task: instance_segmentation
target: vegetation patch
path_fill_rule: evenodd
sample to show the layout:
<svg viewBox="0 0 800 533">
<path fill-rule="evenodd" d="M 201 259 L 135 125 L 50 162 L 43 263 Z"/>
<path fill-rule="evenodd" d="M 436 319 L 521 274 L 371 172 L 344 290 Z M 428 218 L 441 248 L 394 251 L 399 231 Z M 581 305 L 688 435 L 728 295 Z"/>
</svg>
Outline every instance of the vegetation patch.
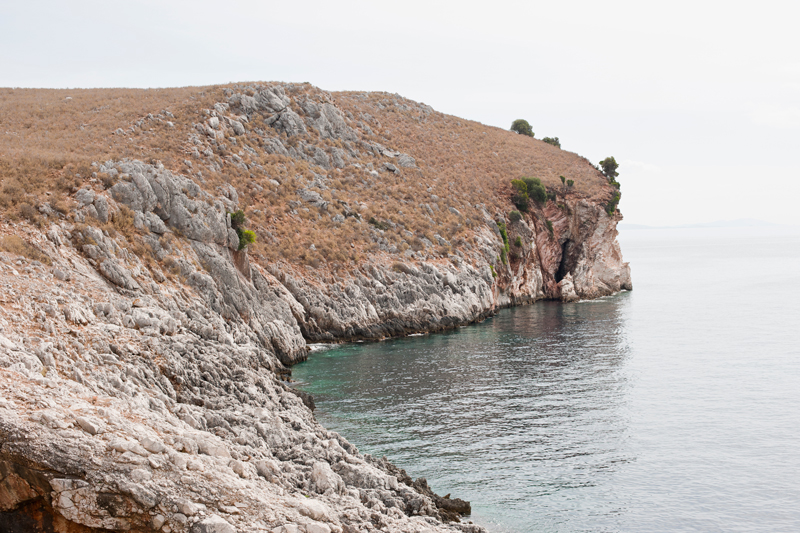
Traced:
<svg viewBox="0 0 800 533">
<path fill-rule="evenodd" d="M 522 119 L 517 119 L 513 121 L 511 127 L 511 131 L 523 135 L 530 137 L 534 137 L 534 133 L 530 124 L 526 120 Z"/>
<path fill-rule="evenodd" d="M 528 210 L 528 205 L 529 197 L 527 191 L 527 184 L 522 180 L 512 180 L 511 184 L 514 187 L 515 191 L 512 197 L 512 202 L 520 211 L 525 212 Z"/>
<path fill-rule="evenodd" d="M 33 245 L 25 241 L 19 235 L 7 235 L 0 238 L 0 249 L 13 254 L 23 256 L 29 259 L 41 262 L 48 265 L 52 264 L 51 258 Z"/>
<path fill-rule="evenodd" d="M 392 227 L 388 222 L 379 220 L 374 217 L 370 217 L 368 223 L 373 226 L 380 230 L 384 231 L 388 230 Z"/>
<path fill-rule="evenodd" d="M 551 145 L 559 148 L 561 147 L 560 142 L 558 137 L 543 137 L 542 141 Z"/>
<path fill-rule="evenodd" d="M 238 250 L 242 250 L 248 247 L 247 246 L 256 242 L 256 234 L 251 230 L 244 228 L 245 221 L 245 215 L 243 210 L 238 210 L 233 213 L 229 213 L 231 218 L 231 227 L 236 231 L 239 238 L 239 243 Z"/>
<path fill-rule="evenodd" d="M 615 212 L 618 204 L 622 194 L 618 191 L 614 193 L 614 194 L 610 200 L 606 203 L 605 210 L 609 216 L 613 215 Z"/>
<path fill-rule="evenodd" d="M 521 179 L 526 183 L 528 197 L 539 204 L 543 204 L 546 203 L 547 197 L 547 190 L 539 178 L 533 177 L 525 177 Z"/>
</svg>

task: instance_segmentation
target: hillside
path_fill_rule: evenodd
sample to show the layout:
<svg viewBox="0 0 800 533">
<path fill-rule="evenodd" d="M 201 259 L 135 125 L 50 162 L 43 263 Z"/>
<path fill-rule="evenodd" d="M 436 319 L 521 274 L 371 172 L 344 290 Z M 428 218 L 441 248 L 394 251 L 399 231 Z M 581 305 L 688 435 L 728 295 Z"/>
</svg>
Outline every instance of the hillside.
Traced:
<svg viewBox="0 0 800 533">
<path fill-rule="evenodd" d="M 536 175 L 551 189 L 560 187 L 559 174 L 575 180 L 574 196 L 592 198 L 611 195 L 605 179 L 585 159 L 537 140 L 432 111 L 430 107 L 385 93 L 326 93 L 307 85 L 285 86 L 289 109 L 301 118 L 297 132 L 278 123 L 267 124 L 275 114 L 271 106 L 252 110 L 248 113 L 240 106 L 227 104 L 234 94 L 255 94 L 260 85 L 152 90 L 0 90 L 0 153 L 3 181 L 0 203 L 10 220 L 19 220 L 46 202 L 69 214 L 69 198 L 47 199 L 45 191 L 70 193 L 83 186 L 106 186 L 111 182 L 104 174 L 94 183 L 92 163 L 128 159 L 160 162 L 166 169 L 193 177 L 205 191 L 218 196 L 220 185 L 232 184 L 260 239 L 251 252 L 270 261 L 282 259 L 331 270 L 345 268 L 376 247 L 369 228 L 351 219 L 337 224 L 334 217 L 357 212 L 364 221 L 372 216 L 401 225 L 415 235 L 410 237 L 395 228 L 381 235 L 384 240 L 402 250 L 417 245 L 421 236 L 436 244 L 435 232 L 449 241 L 470 239 L 470 230 L 484 221 L 477 205 L 483 204 L 489 213 L 509 211 L 510 179 Z M 319 193 L 327 204 L 326 217 L 309 208 L 297 191 L 303 188 Z M 203 129 L 219 114 L 220 124 L 211 134 Z M 342 112 L 329 117 L 323 107 L 332 103 Z M 426 255 L 439 257 L 451 251 L 452 245 Z M 233 128 L 231 118 L 245 130 L 240 135 Z M 388 172 L 384 164 L 393 164 L 399 173 Z M 414 157 L 398 159 L 400 153 Z M 464 216 L 454 215 L 451 206 Z"/>
<path fill-rule="evenodd" d="M 313 399 L 286 386 L 292 364 L 307 358 L 307 342 L 369 339 L 449 328 L 483 319 L 501 307 L 548 298 L 575 301 L 631 288 L 630 273 L 615 238 L 619 212 L 605 207 L 616 191 L 586 159 L 530 138 L 436 112 L 428 106 L 385 93 L 327 93 L 306 84 L 241 84 L 225 86 L 155 90 L 0 90 L 0 282 L 5 287 L 0 306 L 0 523 L 10 531 L 271 531 L 481 530 L 457 521 L 465 503 L 441 498 L 390 463 L 363 455 L 345 439 L 320 427 L 312 415 Z M 551 197 L 515 219 L 510 180 L 526 176 L 540 177 Z M 574 188 L 563 189 L 559 175 L 575 181 Z M 254 231 L 256 241 L 247 245 L 247 231 Z"/>
</svg>

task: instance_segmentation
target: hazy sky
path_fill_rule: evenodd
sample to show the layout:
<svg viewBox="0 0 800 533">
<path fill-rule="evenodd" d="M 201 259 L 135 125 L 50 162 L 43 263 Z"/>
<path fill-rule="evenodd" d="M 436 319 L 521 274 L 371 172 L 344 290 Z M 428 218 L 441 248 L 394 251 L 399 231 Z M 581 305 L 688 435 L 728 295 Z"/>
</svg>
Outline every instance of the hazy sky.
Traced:
<svg viewBox="0 0 800 533">
<path fill-rule="evenodd" d="M 33 87 L 160 87 L 262 80 L 310 82 L 326 90 L 382 90 L 424 102 L 441 111 L 507 129 L 515 118 L 527 118 L 538 137 L 559 136 L 563 147 L 596 161 L 613 154 L 620 163 L 621 209 L 629 223 L 663 225 L 754 217 L 777 223 L 800 224 L 800 29 L 800 8 L 790 1 L 730 2 L 677 1 L 663 2 L 560 2 L 314 1 L 72 1 L 0 0 L 0 86 Z"/>
</svg>

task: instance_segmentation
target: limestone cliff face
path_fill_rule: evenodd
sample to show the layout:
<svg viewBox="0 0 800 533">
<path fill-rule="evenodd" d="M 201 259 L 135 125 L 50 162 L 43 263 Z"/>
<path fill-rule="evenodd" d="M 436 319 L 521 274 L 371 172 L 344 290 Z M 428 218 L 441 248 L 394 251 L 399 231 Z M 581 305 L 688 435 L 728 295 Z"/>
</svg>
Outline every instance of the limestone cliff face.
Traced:
<svg viewBox="0 0 800 533">
<path fill-rule="evenodd" d="M 431 193 L 425 209 L 429 220 L 446 210 L 454 228 L 469 236 L 452 243 L 432 228 L 436 245 L 419 230 L 414 248 L 403 250 L 389 242 L 390 232 L 412 238 L 402 221 L 368 224 L 350 203 L 338 199 L 340 211 L 332 212 L 334 179 L 315 174 L 313 183 L 294 177 L 284 189 L 299 187 L 298 199 L 287 206 L 289 218 L 316 208 L 316 220 L 363 229 L 375 246 L 358 261 L 335 273 L 284 260 L 273 261 L 242 251 L 229 214 L 242 207 L 242 197 L 271 185 L 252 179 L 246 191 L 229 184 L 211 189 L 200 172 L 184 173 L 154 162 L 126 159 L 94 163 L 95 172 L 114 182 L 107 190 L 94 179 L 72 193 L 73 210 L 68 219 L 41 205 L 42 225 L 0 224 L 2 242 L 22 242 L 0 253 L 0 433 L 0 530 L 14 532 L 161 531 L 165 533 L 259 531 L 318 533 L 368 531 L 483 531 L 477 526 L 452 522 L 468 505 L 435 496 L 423 480 L 414 481 L 391 463 L 361 454 L 347 439 L 320 426 L 313 417 L 313 399 L 287 386 L 288 367 L 307 358 L 307 342 L 371 339 L 449 328 L 481 320 L 501 307 L 550 299 L 572 300 L 601 297 L 631 287 L 630 271 L 616 240 L 618 216 L 605 213 L 606 188 L 594 195 L 569 193 L 532 209 L 519 221 L 508 220 L 509 200 L 501 197 L 500 207 L 478 204 L 459 209 Z M 192 134 L 189 153 L 203 148 L 210 165 L 219 165 L 208 146 L 229 134 L 244 137 L 257 122 L 262 146 L 281 163 L 316 161 L 319 169 L 352 167 L 376 175 L 364 158 L 385 158 L 381 172 L 412 182 L 400 173 L 423 164 L 423 155 L 392 151 L 362 138 L 369 125 L 355 122 L 332 102 L 289 97 L 279 86 L 249 95 L 233 91 Z M 508 228 L 508 261 L 501 261 L 501 221 Z M 319 146 L 288 141 L 313 131 Z M 259 172 L 240 158 L 232 163 Z"/>
</svg>

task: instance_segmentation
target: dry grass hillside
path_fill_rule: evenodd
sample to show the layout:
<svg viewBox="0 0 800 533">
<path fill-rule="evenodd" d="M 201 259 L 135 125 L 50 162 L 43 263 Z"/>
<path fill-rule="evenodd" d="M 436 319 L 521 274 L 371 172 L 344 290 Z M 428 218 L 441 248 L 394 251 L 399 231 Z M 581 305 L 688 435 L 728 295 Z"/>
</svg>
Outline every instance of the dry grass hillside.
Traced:
<svg viewBox="0 0 800 533">
<path fill-rule="evenodd" d="M 133 159 L 162 164 L 171 171 L 189 176 L 211 194 L 224 195 L 228 184 L 234 185 L 248 225 L 258 235 L 251 254 L 265 262 L 285 260 L 302 267 L 335 272 L 359 264 L 366 255 L 435 260 L 456 252 L 468 259 L 477 228 L 498 213 L 507 214 L 512 208 L 510 180 L 526 176 L 538 177 L 551 190 L 561 190 L 561 175 L 576 182 L 571 195 L 605 201 L 613 194 L 604 177 L 586 159 L 538 140 L 434 111 L 428 106 L 386 93 L 327 93 L 307 84 L 251 84 L 148 90 L 120 89 L 65 90 L 0 89 L 0 212 L 6 220 L 41 225 L 74 218 L 72 196 L 79 188 L 108 189 L 121 177 L 99 171 L 101 162 Z M 263 90 L 277 87 L 290 103 L 287 107 L 303 124 L 286 123 L 268 108 L 246 108 Z"/>
</svg>

